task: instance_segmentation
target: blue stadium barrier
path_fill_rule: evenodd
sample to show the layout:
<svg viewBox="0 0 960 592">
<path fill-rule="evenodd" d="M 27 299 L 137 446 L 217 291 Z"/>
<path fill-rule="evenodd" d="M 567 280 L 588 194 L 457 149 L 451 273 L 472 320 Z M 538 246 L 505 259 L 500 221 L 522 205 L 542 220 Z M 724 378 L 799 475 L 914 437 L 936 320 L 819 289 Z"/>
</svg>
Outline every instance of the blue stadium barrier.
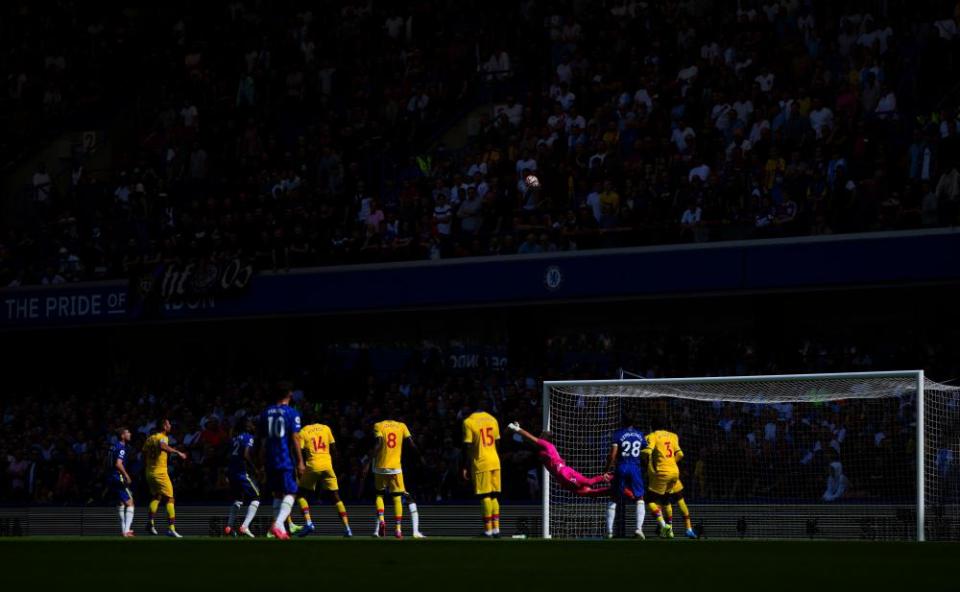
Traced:
<svg viewBox="0 0 960 592">
<path fill-rule="evenodd" d="M 138 282 L 121 281 L 0 290 L 0 328 L 97 324 L 164 319 L 215 319 L 283 315 L 310 315 L 357 312 L 572 302 L 595 299 L 623 299 L 683 295 L 956 282 L 960 279 L 960 231 L 953 229 L 929 230 L 620 249 L 370 265 L 356 265 L 261 273 L 236 280 L 237 290 L 171 299 L 173 269 L 154 274 L 163 296 L 153 309 L 137 303 Z"/>
</svg>

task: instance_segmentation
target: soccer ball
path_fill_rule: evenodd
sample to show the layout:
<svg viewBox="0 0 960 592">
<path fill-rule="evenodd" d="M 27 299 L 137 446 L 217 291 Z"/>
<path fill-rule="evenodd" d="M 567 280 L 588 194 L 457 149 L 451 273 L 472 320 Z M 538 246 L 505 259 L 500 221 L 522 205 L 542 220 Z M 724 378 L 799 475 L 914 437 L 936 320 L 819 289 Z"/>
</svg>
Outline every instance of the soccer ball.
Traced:
<svg viewBox="0 0 960 592">
<path fill-rule="evenodd" d="M 531 174 L 525 177 L 525 183 L 529 188 L 536 189 L 540 187 L 540 182 L 537 176 Z"/>
</svg>

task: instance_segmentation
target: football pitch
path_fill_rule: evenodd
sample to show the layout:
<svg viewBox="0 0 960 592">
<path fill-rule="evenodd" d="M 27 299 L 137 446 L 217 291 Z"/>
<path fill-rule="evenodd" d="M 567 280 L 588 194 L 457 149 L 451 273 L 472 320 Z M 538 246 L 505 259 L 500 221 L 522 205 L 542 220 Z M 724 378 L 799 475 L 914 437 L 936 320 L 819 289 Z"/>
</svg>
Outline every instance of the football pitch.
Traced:
<svg viewBox="0 0 960 592">
<path fill-rule="evenodd" d="M 955 569 L 958 545 L 947 543 L 918 543 L 718 541 L 654 540 L 572 541 L 455 539 L 393 540 L 315 538 L 289 541 L 212 539 L 133 539 L 86 537 L 34 537 L 0 540 L 0 564 L 6 589 L 67 587 L 82 589 L 109 584 L 126 588 L 175 589 L 274 589 L 304 585 L 338 589 L 480 590 L 559 589 L 587 586 L 614 589 L 722 590 L 764 589 L 781 590 L 821 590 L 862 589 L 885 590 L 924 589 L 931 592 L 960 589 Z"/>
</svg>

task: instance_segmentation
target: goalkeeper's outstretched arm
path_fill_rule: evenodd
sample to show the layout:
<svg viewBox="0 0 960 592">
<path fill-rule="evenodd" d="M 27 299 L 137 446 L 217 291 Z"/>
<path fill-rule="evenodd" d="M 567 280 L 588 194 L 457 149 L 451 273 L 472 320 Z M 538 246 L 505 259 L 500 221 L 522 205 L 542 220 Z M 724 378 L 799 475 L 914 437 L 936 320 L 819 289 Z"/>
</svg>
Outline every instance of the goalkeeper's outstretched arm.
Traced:
<svg viewBox="0 0 960 592">
<path fill-rule="evenodd" d="M 536 445 L 539 439 L 535 436 L 520 427 L 518 422 L 511 422 L 507 427 L 512 431 L 518 434 L 526 441 L 532 444 Z"/>
</svg>

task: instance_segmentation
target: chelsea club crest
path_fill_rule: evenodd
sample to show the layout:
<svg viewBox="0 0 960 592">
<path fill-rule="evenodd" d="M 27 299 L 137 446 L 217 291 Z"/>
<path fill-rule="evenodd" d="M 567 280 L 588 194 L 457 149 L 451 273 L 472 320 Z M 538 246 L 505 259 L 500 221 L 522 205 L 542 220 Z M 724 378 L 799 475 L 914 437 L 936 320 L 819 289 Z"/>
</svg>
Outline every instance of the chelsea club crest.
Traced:
<svg viewBox="0 0 960 592">
<path fill-rule="evenodd" d="M 547 268 L 544 277 L 544 284 L 548 290 L 555 291 L 559 289 L 563 281 L 563 276 L 559 266 L 552 265 Z"/>
</svg>

